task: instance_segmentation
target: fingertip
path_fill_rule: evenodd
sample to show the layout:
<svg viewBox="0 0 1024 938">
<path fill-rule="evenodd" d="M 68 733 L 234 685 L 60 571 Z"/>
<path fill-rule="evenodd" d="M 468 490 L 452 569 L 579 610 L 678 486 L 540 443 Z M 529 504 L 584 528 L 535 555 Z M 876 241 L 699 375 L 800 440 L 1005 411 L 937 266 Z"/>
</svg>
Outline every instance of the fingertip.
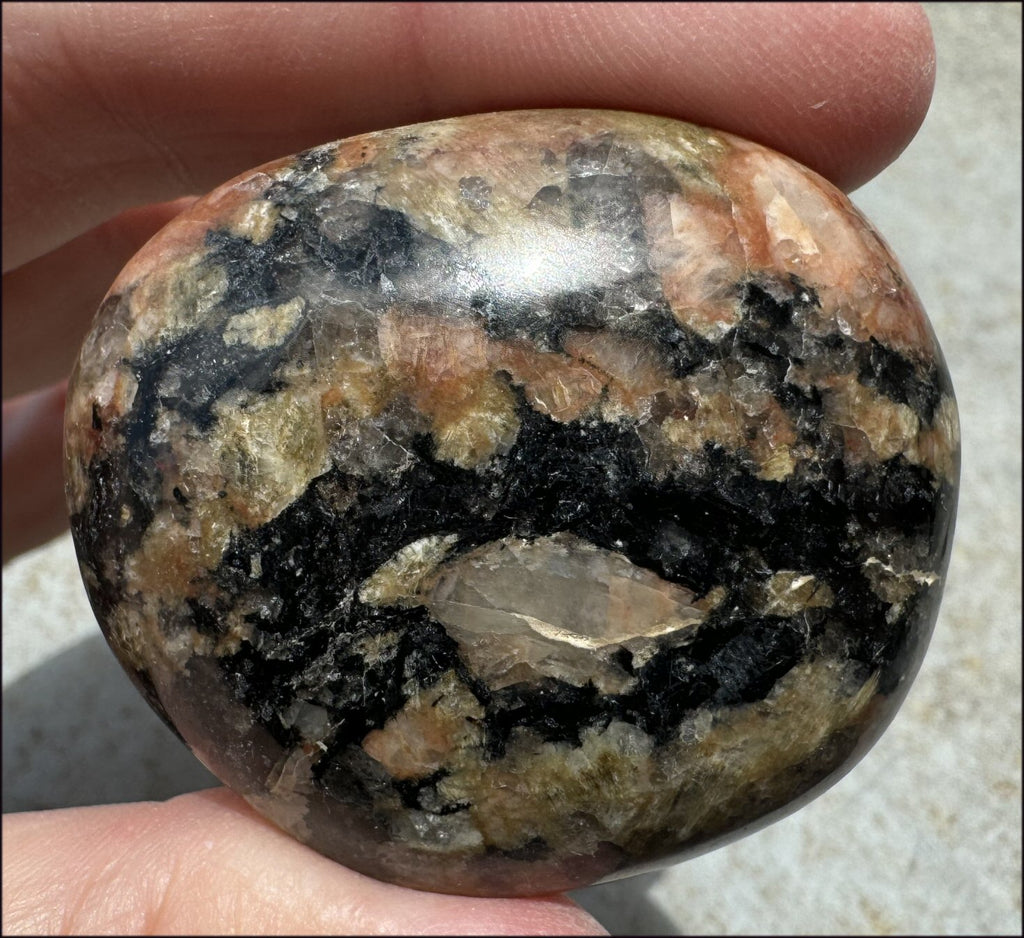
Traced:
<svg viewBox="0 0 1024 938">
<path fill-rule="evenodd" d="M 695 103 L 693 120 L 724 129 L 761 143 L 798 160 L 848 192 L 877 175 L 907 147 L 925 118 L 934 88 L 935 49 L 927 14 L 919 4 L 887 3 L 701 4 L 709 18 L 717 7 L 714 25 L 720 51 L 730 41 L 737 54 L 721 59 L 719 87 L 713 95 L 705 90 Z"/>
<path fill-rule="evenodd" d="M 4 563 L 21 553 L 41 545 L 67 528 L 67 510 L 65 505 L 61 453 L 63 434 L 63 419 L 67 382 L 61 381 L 53 385 L 3 402 L 2 558 Z"/>
<path fill-rule="evenodd" d="M 847 111 L 842 116 L 844 122 L 837 134 L 820 133 L 820 167 L 810 164 L 847 191 L 858 188 L 879 173 L 903 152 L 917 133 L 928 113 L 935 86 L 936 52 L 931 26 L 924 8 L 916 3 L 868 3 L 854 15 L 837 17 L 835 28 L 838 36 L 855 48 L 870 50 L 870 54 L 838 60 L 833 68 L 836 82 L 849 82 Z"/>
<path fill-rule="evenodd" d="M 503 109 L 516 106 L 605 107 L 654 113 L 736 133 L 793 157 L 848 191 L 866 182 L 896 158 L 915 135 L 927 112 L 934 86 L 935 50 L 927 14 L 918 3 L 822 3 L 552 4 L 533 4 L 515 20 L 524 39 L 522 55 L 508 65 L 506 82 L 467 81 L 470 70 L 485 73 L 496 57 L 484 62 L 479 41 L 466 43 L 463 57 L 448 62 L 445 98 L 466 100 L 461 112 Z M 508 13 L 502 13 L 469 15 L 477 41 Z M 537 75 L 548 76 L 543 86 L 531 81 Z"/>
</svg>

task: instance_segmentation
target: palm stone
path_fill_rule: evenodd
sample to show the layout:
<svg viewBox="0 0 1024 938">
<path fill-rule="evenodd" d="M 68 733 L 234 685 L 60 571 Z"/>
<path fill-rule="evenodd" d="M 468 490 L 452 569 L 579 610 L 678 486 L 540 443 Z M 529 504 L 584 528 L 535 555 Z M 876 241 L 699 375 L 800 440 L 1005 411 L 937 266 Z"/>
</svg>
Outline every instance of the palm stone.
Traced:
<svg viewBox="0 0 1024 938">
<path fill-rule="evenodd" d="M 477 895 L 530 895 L 569 889 L 693 856 L 789 813 L 831 784 L 865 752 L 891 719 L 918 668 L 938 610 L 955 512 L 960 442 L 949 374 L 917 296 L 883 241 L 840 191 L 792 160 L 735 136 L 657 117 L 619 112 L 552 110 L 485 114 L 397 128 L 326 144 L 252 170 L 221 186 L 163 228 L 128 264 L 101 305 L 69 386 L 66 420 L 67 490 L 74 540 L 91 603 L 110 646 L 146 700 L 207 766 L 267 818 L 322 853 L 368 875 L 422 889 Z"/>
</svg>

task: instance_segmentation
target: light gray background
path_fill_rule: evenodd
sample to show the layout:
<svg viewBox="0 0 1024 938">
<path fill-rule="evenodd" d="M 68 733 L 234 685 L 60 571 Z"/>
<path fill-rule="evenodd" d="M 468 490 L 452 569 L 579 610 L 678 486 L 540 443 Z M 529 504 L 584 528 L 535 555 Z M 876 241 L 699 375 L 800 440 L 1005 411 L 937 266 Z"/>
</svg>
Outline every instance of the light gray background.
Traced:
<svg viewBox="0 0 1024 938">
<path fill-rule="evenodd" d="M 653 934 L 984 934 L 1021 932 L 1021 6 L 1012 3 L 926 4 L 939 50 L 934 102 L 921 132 L 896 164 L 853 196 L 899 255 L 931 316 L 954 378 L 963 428 L 963 469 L 959 521 L 944 604 L 928 657 L 902 711 L 874 750 L 837 786 L 795 815 L 728 847 L 657 874 L 580 891 L 574 895 L 614 933 Z M 67 535 L 3 569 L 3 811 L 168 797 L 216 783 L 137 696 L 99 636 L 79 578 Z"/>
</svg>

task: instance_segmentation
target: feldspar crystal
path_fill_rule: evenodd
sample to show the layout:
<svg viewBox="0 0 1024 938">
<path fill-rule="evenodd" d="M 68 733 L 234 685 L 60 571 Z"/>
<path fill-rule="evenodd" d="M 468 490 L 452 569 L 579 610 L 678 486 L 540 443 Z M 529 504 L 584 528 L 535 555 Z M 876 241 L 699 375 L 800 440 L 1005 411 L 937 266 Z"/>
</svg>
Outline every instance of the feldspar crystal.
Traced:
<svg viewBox="0 0 1024 938">
<path fill-rule="evenodd" d="M 885 244 L 840 192 L 795 162 L 739 138 L 664 119 L 627 113 L 555 110 L 481 115 L 383 131 L 317 147 L 248 172 L 214 191 L 162 230 L 126 267 L 102 304 L 69 388 L 66 431 L 67 486 L 74 538 L 92 604 L 112 648 L 146 699 L 210 769 L 267 817 L 326 855 L 372 876 L 419 888 L 479 895 L 525 895 L 571 888 L 697 854 L 794 809 L 837 779 L 883 731 L 919 664 L 938 608 L 955 510 L 959 452 L 956 404 L 941 354 L 917 298 Z"/>
</svg>

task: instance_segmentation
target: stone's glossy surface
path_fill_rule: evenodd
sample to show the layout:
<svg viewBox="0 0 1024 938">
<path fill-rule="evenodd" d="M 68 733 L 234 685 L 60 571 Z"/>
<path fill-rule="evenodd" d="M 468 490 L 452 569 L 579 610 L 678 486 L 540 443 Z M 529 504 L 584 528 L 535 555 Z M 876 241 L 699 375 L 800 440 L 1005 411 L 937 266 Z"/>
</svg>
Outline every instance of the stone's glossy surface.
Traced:
<svg viewBox="0 0 1024 938">
<path fill-rule="evenodd" d="M 266 165 L 222 186 L 168 226 L 130 262 L 103 303 L 68 392 L 67 473 L 73 533 L 91 601 L 112 648 L 150 703 L 212 770 L 276 823 L 326 854 L 370 875 L 425 889 L 493 896 L 551 892 L 625 874 L 708 849 L 792 809 L 839 777 L 885 728 L 921 659 L 938 607 L 955 511 L 959 453 L 956 408 L 941 354 L 914 293 L 882 242 L 844 197 L 808 170 L 742 139 L 662 119 L 616 112 L 546 111 L 472 116 L 356 137 Z"/>
</svg>

